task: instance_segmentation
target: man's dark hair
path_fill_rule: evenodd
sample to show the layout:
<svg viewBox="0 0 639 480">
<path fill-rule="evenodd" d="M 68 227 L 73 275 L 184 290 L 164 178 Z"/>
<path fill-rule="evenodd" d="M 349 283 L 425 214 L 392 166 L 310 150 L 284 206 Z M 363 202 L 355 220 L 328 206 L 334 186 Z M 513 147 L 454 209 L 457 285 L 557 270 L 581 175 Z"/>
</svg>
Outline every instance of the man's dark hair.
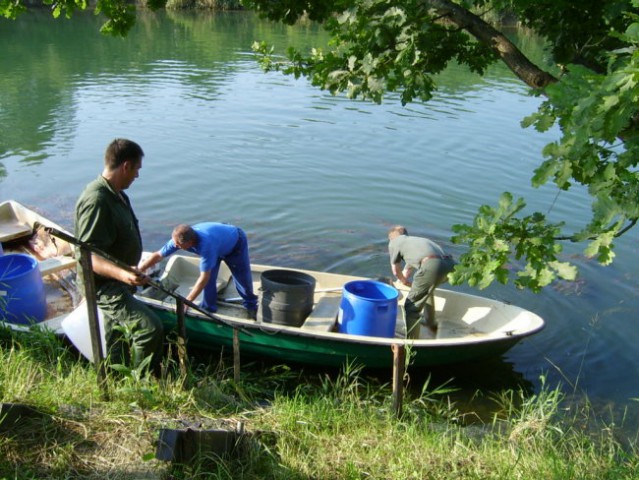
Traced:
<svg viewBox="0 0 639 480">
<path fill-rule="evenodd" d="M 198 238 L 196 233 L 191 226 L 184 224 L 180 224 L 174 228 L 172 235 L 180 244 L 191 243 L 196 243 Z"/>
<path fill-rule="evenodd" d="M 130 140 L 124 139 L 114 139 L 108 146 L 105 153 L 105 166 L 110 170 L 116 169 L 126 161 L 134 161 L 139 162 L 144 155 L 142 148 L 136 143 Z"/>
</svg>

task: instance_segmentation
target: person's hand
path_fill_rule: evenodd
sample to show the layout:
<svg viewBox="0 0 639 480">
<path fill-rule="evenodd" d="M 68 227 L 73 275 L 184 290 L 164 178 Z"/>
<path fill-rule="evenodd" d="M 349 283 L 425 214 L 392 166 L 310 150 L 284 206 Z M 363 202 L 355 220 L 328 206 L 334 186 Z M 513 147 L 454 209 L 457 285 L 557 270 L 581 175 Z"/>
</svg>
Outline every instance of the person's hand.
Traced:
<svg viewBox="0 0 639 480">
<path fill-rule="evenodd" d="M 134 266 L 132 271 L 128 271 L 124 270 L 124 274 L 122 280 L 125 283 L 132 286 L 140 286 L 148 284 L 150 278 L 137 270 L 136 270 Z"/>
<path fill-rule="evenodd" d="M 407 265 L 403 270 L 402 273 L 403 276 L 406 281 L 410 278 L 413 272 L 413 268 L 412 267 Z"/>
</svg>

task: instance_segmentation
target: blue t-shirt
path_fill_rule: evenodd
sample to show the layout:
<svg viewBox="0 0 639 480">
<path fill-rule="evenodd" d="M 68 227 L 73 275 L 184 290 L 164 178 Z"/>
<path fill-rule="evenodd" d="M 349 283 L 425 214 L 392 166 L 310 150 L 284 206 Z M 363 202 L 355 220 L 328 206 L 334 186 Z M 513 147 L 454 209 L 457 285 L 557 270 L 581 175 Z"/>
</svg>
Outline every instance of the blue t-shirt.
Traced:
<svg viewBox="0 0 639 480">
<path fill-rule="evenodd" d="M 232 225 L 212 222 L 206 222 L 192 225 L 192 227 L 199 239 L 194 246 L 185 250 L 200 255 L 200 272 L 208 272 L 218 265 L 219 261 L 232 252 L 238 241 L 239 237 L 239 233 L 238 228 Z M 161 257 L 166 257 L 179 250 L 171 238 L 160 250 Z"/>
</svg>

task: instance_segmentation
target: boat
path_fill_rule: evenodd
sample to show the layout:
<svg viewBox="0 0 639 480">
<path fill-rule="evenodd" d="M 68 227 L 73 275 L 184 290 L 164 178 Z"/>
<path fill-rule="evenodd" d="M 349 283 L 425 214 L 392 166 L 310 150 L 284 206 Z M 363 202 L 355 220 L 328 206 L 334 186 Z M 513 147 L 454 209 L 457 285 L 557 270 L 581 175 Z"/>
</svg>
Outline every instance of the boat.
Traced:
<svg viewBox="0 0 639 480">
<path fill-rule="evenodd" d="M 402 305 L 408 292 L 406 287 L 385 285 L 396 294 L 381 301 L 394 307 L 390 318 L 386 313 L 383 322 L 393 326 L 383 334 L 362 328 L 356 334 L 346 328 L 345 307 L 366 307 L 367 298 L 347 302 L 348 286 L 362 283 L 381 284 L 378 280 L 343 274 L 256 264 L 251 265 L 254 288 L 260 299 L 257 319 L 253 319 L 237 301 L 241 300 L 227 267 L 222 263 L 217 280 L 219 298 L 217 311 L 213 314 L 193 307 L 187 310 L 184 321 L 187 346 L 207 351 L 233 348 L 234 340 L 238 340 L 241 355 L 272 359 L 290 364 L 337 367 L 350 363 L 372 368 L 392 368 L 396 346 L 405 347 L 410 367 L 423 367 L 470 362 L 502 355 L 523 339 L 540 331 L 544 326 L 543 319 L 531 311 L 496 300 L 442 288 L 435 290 L 435 308 L 439 326 L 435 334 L 423 325 L 418 339 L 406 339 Z M 92 359 L 86 307 L 75 289 L 73 245 L 51 235 L 43 225 L 68 233 L 59 226 L 15 201 L 0 203 L 0 241 L 5 253 L 26 253 L 37 258 L 40 272 L 47 288 L 47 317 L 36 325 L 67 337 L 85 357 Z M 176 303 L 187 295 L 199 274 L 199 258 L 180 251 L 168 258 L 155 275 L 154 283 L 163 288 L 147 287 L 138 291 L 136 297 L 155 311 L 162 320 L 167 331 L 177 327 Z M 307 292 L 301 307 L 284 305 L 284 316 L 264 315 L 269 307 L 263 280 L 272 272 L 295 278 L 312 279 L 313 290 Z M 14 329 L 27 329 L 31 326 L 4 323 Z M 358 320 L 373 324 L 378 318 Z"/>
<path fill-rule="evenodd" d="M 9 200 L 0 203 L 0 251 L 6 259 L 11 254 L 25 255 L 37 261 L 37 271 L 41 277 L 45 299 L 46 311 L 43 319 L 38 320 L 37 327 L 49 330 L 59 335 L 63 335 L 62 322 L 82 300 L 75 283 L 75 269 L 74 246 L 47 233 L 45 228 L 50 227 L 63 230 L 59 225 L 16 201 Z M 32 327 L 25 322 L 15 323 L 6 321 L 5 312 L 0 311 L 0 325 L 16 330 L 27 331 Z M 4 272 L 0 272 L 0 296 L 6 299 L 9 286 L 4 276 Z M 24 299 L 25 303 L 32 303 L 34 299 Z"/>
<path fill-rule="evenodd" d="M 250 319 L 243 307 L 235 303 L 239 298 L 228 269 L 222 264 L 218 278 L 218 309 L 213 318 L 191 309 L 186 312 L 185 325 L 188 345 L 200 349 L 233 348 L 234 330 L 237 330 L 241 354 L 272 359 L 289 363 L 337 367 L 350 363 L 372 368 L 387 368 L 393 366 L 393 345 L 405 346 L 411 367 L 425 367 L 474 361 L 481 359 L 500 356 L 526 337 L 538 332 L 544 327 L 544 320 L 534 313 L 513 305 L 487 298 L 446 289 L 435 289 L 436 316 L 439 326 L 435 334 L 425 326 L 421 326 L 419 339 L 406 339 L 402 305 L 408 293 L 408 288 L 398 288 L 396 316 L 392 333 L 386 337 L 348 333 L 342 328 L 346 287 L 361 282 L 380 282 L 362 277 L 300 269 L 285 269 L 275 266 L 252 264 L 254 289 L 261 298 L 257 320 Z M 276 323 L 278 316 L 271 315 L 271 322 L 260 318 L 260 310 L 265 309 L 263 277 L 270 272 L 287 273 L 294 277 L 301 274 L 314 279 L 315 287 L 312 293 L 312 309 L 299 326 Z M 172 287 L 178 295 L 187 295 L 199 274 L 199 258 L 177 253 L 169 257 L 159 280 Z M 147 288 L 136 296 L 157 312 L 167 327 L 174 328 L 176 324 L 176 299 Z"/>
</svg>

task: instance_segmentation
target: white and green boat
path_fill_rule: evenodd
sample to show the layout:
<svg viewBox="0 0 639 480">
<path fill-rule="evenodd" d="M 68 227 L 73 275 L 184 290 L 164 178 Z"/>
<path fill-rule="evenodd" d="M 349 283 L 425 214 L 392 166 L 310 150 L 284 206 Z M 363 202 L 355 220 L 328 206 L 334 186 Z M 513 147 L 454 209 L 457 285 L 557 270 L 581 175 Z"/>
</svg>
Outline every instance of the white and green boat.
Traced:
<svg viewBox="0 0 639 480">
<path fill-rule="evenodd" d="M 315 280 L 311 309 L 299 326 L 266 321 L 259 313 L 257 320 L 250 319 L 242 306 L 223 300 L 228 299 L 234 301 L 239 299 L 228 271 L 221 267 L 218 282 L 220 301 L 215 317 L 221 321 L 216 321 L 194 310 L 187 311 L 185 322 L 188 344 L 201 349 L 209 349 L 223 347 L 232 348 L 234 327 L 239 329 L 240 351 L 244 354 L 302 364 L 336 366 L 352 361 L 367 367 L 381 368 L 393 366 L 392 345 L 405 345 L 411 356 L 411 366 L 418 367 L 467 362 L 501 355 L 524 338 L 541 330 L 545 324 L 538 315 L 513 305 L 486 298 L 438 288 L 435 301 L 439 326 L 436 333 L 422 325 L 419 339 L 406 340 L 402 306 L 407 290 L 399 289 L 397 315 L 393 335 L 385 337 L 345 333 L 340 323 L 343 319 L 344 285 L 369 279 L 339 274 L 305 270 L 287 269 L 264 265 L 252 265 L 255 291 L 265 296 L 262 279 L 263 272 L 289 272 L 294 278 L 300 274 Z M 166 284 L 174 286 L 177 293 L 187 295 L 198 274 L 198 258 L 176 254 L 171 257 L 166 265 L 162 278 Z M 138 296 L 160 315 L 167 326 L 174 327 L 176 322 L 175 299 L 167 295 L 159 298 L 156 292 L 148 289 Z M 262 297 L 260 309 L 266 308 L 266 303 Z M 299 311 L 292 313 L 296 324 Z"/>
<path fill-rule="evenodd" d="M 218 278 L 219 303 L 217 312 L 210 314 L 192 308 L 188 310 L 184 321 L 187 345 L 206 350 L 232 349 L 236 331 L 241 354 L 272 359 L 293 364 L 307 364 L 317 366 L 339 366 L 351 361 L 373 369 L 393 366 L 393 344 L 406 346 L 413 368 L 467 362 L 501 355 L 523 339 L 541 330 L 545 322 L 533 312 L 495 300 L 445 289 L 436 289 L 435 302 L 439 327 L 435 333 L 422 325 L 418 339 L 406 339 L 402 305 L 408 290 L 384 286 L 396 293 L 397 301 L 384 300 L 382 307 L 394 306 L 391 319 L 385 309 L 383 322 L 393 324 L 386 334 L 367 334 L 365 329 L 356 333 L 344 328 L 347 321 L 344 311 L 354 305 L 348 302 L 345 287 L 362 282 L 379 283 L 368 279 L 340 274 L 264 265 L 252 265 L 255 292 L 261 297 L 257 320 L 249 318 L 245 309 L 236 302 L 239 298 L 228 270 L 223 263 Z M 61 228 L 30 209 L 13 201 L 0 203 L 0 240 L 6 251 L 33 255 L 37 258 L 46 289 L 47 317 L 37 325 L 67 335 L 83 354 L 90 343 L 87 327 L 78 328 L 78 323 L 87 322 L 84 307 L 76 293 L 72 292 L 74 266 L 73 247 L 57 238 L 53 239 L 35 225 Z M 161 289 L 150 287 L 138 292 L 138 298 L 152 308 L 162 319 L 168 330 L 177 326 L 176 300 L 186 296 L 199 273 L 199 258 L 178 253 L 170 257 L 156 283 L 165 287 Z M 298 293 L 294 292 L 289 306 L 285 297 L 273 296 L 264 286 L 264 277 L 273 272 L 292 278 L 303 278 L 302 284 L 312 283 L 312 289 L 305 288 L 301 302 Z M 371 325 L 371 331 L 379 319 L 374 316 L 357 320 Z M 25 329 L 29 326 L 6 323 L 12 328 Z M 355 311 L 367 303 L 366 299 L 354 306 Z M 266 315 L 267 311 L 279 309 L 279 313 Z M 274 307 L 284 297 L 284 302 Z"/>
</svg>

